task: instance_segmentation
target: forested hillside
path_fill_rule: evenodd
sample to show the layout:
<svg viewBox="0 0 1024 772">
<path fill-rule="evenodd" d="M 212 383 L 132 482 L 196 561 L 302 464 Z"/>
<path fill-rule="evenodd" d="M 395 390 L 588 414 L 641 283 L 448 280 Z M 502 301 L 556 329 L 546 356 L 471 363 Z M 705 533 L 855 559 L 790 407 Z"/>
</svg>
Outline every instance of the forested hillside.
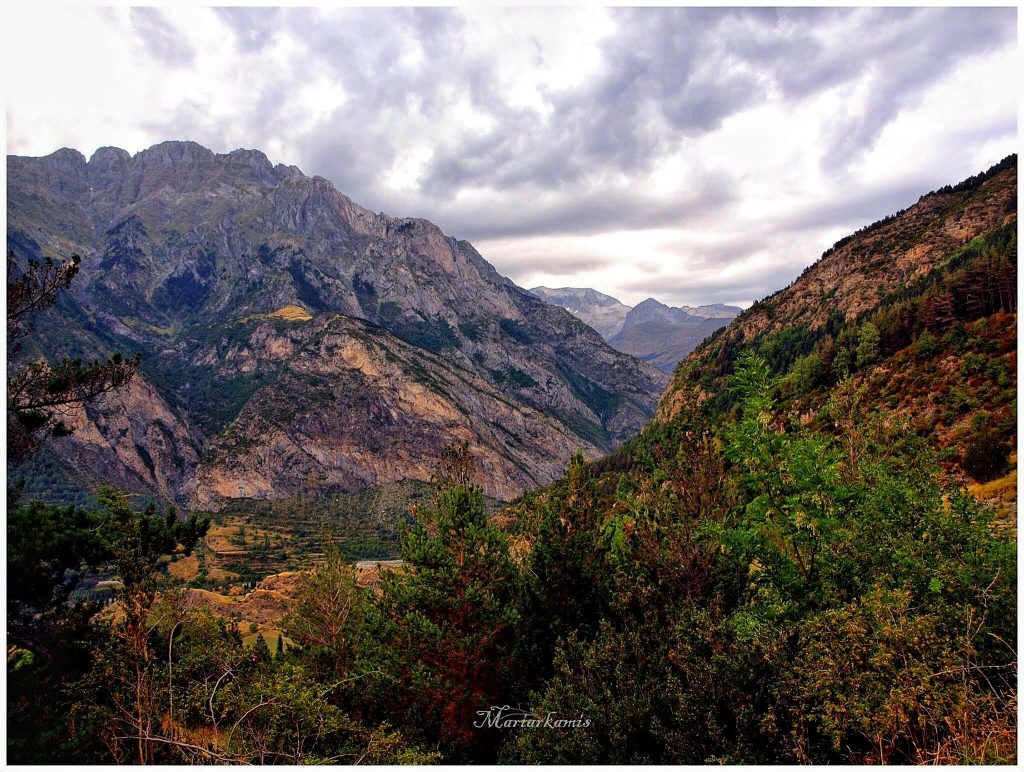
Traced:
<svg viewBox="0 0 1024 772">
<path fill-rule="evenodd" d="M 852 387 L 864 409 L 909 422 L 917 434 L 927 438 L 948 471 L 962 471 L 961 481 L 985 483 L 1011 472 L 1016 433 L 1017 188 L 1015 155 L 984 173 L 922 197 L 917 204 L 841 240 L 789 287 L 758 303 L 700 347 L 680 366 L 659 407 L 657 420 L 669 420 L 688 404 L 699 405 L 709 415 L 734 415 L 739 405 L 735 393 L 724 387 L 741 352 L 750 350 L 764 357 L 779 380 L 779 412 L 800 417 L 801 422 L 825 430 L 829 425 L 820 410 L 839 383 Z"/>
</svg>

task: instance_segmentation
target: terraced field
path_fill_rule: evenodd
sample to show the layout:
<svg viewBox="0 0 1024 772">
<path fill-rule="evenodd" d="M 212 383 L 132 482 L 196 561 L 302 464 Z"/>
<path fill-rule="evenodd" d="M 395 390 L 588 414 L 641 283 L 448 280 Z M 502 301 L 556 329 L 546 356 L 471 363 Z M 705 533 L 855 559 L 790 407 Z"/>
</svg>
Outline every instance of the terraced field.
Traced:
<svg viewBox="0 0 1024 772">
<path fill-rule="evenodd" d="M 429 506 L 434 492 L 433 485 L 416 481 L 403 481 L 369 488 L 357 494 L 338 494 L 318 499 L 295 498 L 270 501 L 245 500 L 234 502 L 216 515 L 207 536 L 191 557 L 177 560 L 167 566 L 168 574 L 185 586 L 228 594 L 235 586 L 242 591 L 250 590 L 266 577 L 287 572 L 307 570 L 322 561 L 325 551 L 333 545 L 351 562 L 392 560 L 398 557 L 399 529 L 402 523 L 411 522 L 416 507 Z M 502 504 L 490 500 L 487 505 L 495 512 Z"/>
</svg>

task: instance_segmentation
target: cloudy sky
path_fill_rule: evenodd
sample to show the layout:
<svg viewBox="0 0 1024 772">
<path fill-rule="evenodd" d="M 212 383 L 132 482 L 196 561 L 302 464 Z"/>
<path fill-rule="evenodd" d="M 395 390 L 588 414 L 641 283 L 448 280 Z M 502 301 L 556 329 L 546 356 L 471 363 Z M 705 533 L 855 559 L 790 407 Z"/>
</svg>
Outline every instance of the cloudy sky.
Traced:
<svg viewBox="0 0 1024 772">
<path fill-rule="evenodd" d="M 6 12 L 7 152 L 40 156 L 66 145 L 88 154 L 108 144 L 135 152 L 165 139 L 192 139 L 221 153 L 239 147 L 262 149 L 270 158 L 328 178 L 359 204 L 399 216 L 427 217 L 451 235 L 470 240 L 500 271 L 524 286 L 591 286 L 633 304 L 650 295 L 674 304 L 746 303 L 786 285 L 840 236 L 917 200 L 920 194 L 980 171 L 1017 149 L 1016 9 L 522 9 L 514 10 L 370 9 L 28 8 Z"/>
</svg>

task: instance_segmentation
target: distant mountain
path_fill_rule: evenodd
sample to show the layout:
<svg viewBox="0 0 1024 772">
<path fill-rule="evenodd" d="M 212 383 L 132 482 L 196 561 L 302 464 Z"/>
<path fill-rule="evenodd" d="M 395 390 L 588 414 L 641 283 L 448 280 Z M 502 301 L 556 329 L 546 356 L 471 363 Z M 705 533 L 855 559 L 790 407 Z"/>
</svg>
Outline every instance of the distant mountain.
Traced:
<svg viewBox="0 0 1024 772">
<path fill-rule="evenodd" d="M 564 308 L 598 332 L 607 340 L 621 330 L 624 320 L 631 309 L 615 298 L 589 288 L 564 288 L 552 289 L 544 287 L 534 287 L 530 292 L 550 303 Z"/>
<path fill-rule="evenodd" d="M 654 319 L 626 327 L 608 341 L 611 346 L 625 353 L 631 354 L 667 373 L 671 373 L 679 361 L 683 359 L 703 340 L 728 323 L 730 319 L 689 317 L 686 321 L 671 321 L 663 319 Z"/>
<path fill-rule="evenodd" d="M 670 324 L 679 324 L 691 321 L 698 317 L 690 314 L 684 309 L 670 307 L 652 298 L 648 298 L 631 309 L 624 320 L 621 332 L 647 322 L 658 321 Z"/>
<path fill-rule="evenodd" d="M 692 316 L 707 318 L 733 318 L 741 313 L 743 309 L 739 307 L 716 303 L 697 307 L 692 307 L 684 306 L 680 309 Z"/>
<path fill-rule="evenodd" d="M 601 333 L 612 347 L 648 362 L 664 372 L 669 372 L 705 338 L 742 312 L 741 308 L 720 304 L 707 305 L 696 307 L 670 307 L 650 297 L 634 307 L 629 307 L 612 297 L 588 288 L 567 288 L 553 289 L 537 287 L 529 291 L 551 303 L 563 307 Z"/>
<path fill-rule="evenodd" d="M 192 142 L 165 142 L 134 155 L 116 148 L 101 148 L 89 159 L 67 148 L 42 158 L 8 157 L 8 247 L 22 259 L 81 254 L 85 259 L 69 294 L 38 320 L 36 338 L 26 355 L 94 357 L 110 350 L 143 352 L 142 370 L 130 388 L 78 411 L 67 419 L 77 430 L 48 448 L 62 463 L 36 462 L 28 471 L 33 490 L 80 490 L 103 480 L 136 491 L 214 509 L 237 497 L 267 499 L 343 491 L 404 479 L 429 479 L 445 445 L 468 439 L 484 471 L 481 482 L 492 497 L 508 498 L 558 476 L 577 447 L 593 458 L 612 449 L 645 424 L 667 379 L 663 374 L 611 348 L 589 327 L 502 277 L 467 243 L 447 236 L 428 221 L 375 214 L 355 204 L 325 180 L 270 161 L 258 150 L 217 154 Z"/>
</svg>

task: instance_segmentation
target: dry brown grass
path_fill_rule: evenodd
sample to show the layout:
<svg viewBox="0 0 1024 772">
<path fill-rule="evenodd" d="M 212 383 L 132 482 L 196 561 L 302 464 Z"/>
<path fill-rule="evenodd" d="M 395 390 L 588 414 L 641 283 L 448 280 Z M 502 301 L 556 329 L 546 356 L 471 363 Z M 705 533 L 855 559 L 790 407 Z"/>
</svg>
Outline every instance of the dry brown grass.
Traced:
<svg viewBox="0 0 1024 772">
<path fill-rule="evenodd" d="M 312 314 L 302 307 L 292 304 L 288 304 L 268 315 L 271 318 L 277 318 L 289 321 L 308 321 L 313 318 Z"/>
<path fill-rule="evenodd" d="M 275 627 L 269 627 L 243 637 L 243 645 L 249 647 L 253 645 L 258 637 L 262 637 L 265 641 L 272 654 L 276 657 L 276 649 L 278 637 L 283 635 L 284 643 L 288 649 L 296 645 L 295 641 L 282 633 L 282 631 Z"/>
<path fill-rule="evenodd" d="M 948 737 L 923 759 L 922 763 L 949 765 L 979 764 L 990 765 L 1014 765 L 1017 761 L 1017 698 L 1015 694 L 1001 704 L 991 697 L 980 703 L 968 702 L 958 716 L 947 718 L 946 723 L 950 732 Z"/>
<path fill-rule="evenodd" d="M 232 554 L 239 553 L 239 549 L 236 545 L 232 544 L 232 540 L 239 535 L 239 525 L 233 523 L 227 525 L 211 527 L 205 538 L 205 542 L 208 549 L 217 554 Z M 241 550 L 240 554 L 245 554 L 245 550 Z"/>
<path fill-rule="evenodd" d="M 209 567 L 206 571 L 206 576 L 211 580 L 217 582 L 226 582 L 238 578 L 238 574 L 228 571 L 218 567 Z"/>
<path fill-rule="evenodd" d="M 248 321 L 268 319 L 279 319 L 290 322 L 303 322 L 312 320 L 313 316 L 309 311 L 295 304 L 287 304 L 275 311 L 267 314 L 256 314 L 245 317 L 242 321 Z"/>
<path fill-rule="evenodd" d="M 211 527 L 205 538 L 206 547 L 219 556 L 227 556 L 232 557 L 248 555 L 247 545 L 262 545 L 266 539 L 272 547 L 276 547 L 288 541 L 287 534 L 277 530 L 271 530 L 248 524 L 233 519 L 223 525 Z M 240 534 L 245 536 L 244 546 L 238 543 Z"/>
<path fill-rule="evenodd" d="M 194 554 L 174 561 L 168 564 L 168 572 L 174 579 L 185 582 L 190 581 L 198 576 L 199 568 L 198 557 Z"/>
<path fill-rule="evenodd" d="M 208 590 L 197 588 L 191 588 L 187 590 L 187 597 L 193 600 L 196 605 L 232 605 L 236 603 L 236 599 L 230 596 Z"/>
<path fill-rule="evenodd" d="M 1005 476 L 989 482 L 970 485 L 968 489 L 973 496 L 980 501 L 984 501 L 999 500 L 1011 495 L 1016 497 L 1016 470 Z"/>
<path fill-rule="evenodd" d="M 237 590 L 226 594 L 195 588 L 186 591 L 186 603 L 189 608 L 206 608 L 215 616 L 234 617 L 246 623 L 254 623 L 261 630 L 276 627 L 284 616 L 291 603 L 292 596 L 301 584 L 302 574 L 295 572 L 286 572 L 265 579 L 248 593 L 243 593 L 241 587 L 231 589 Z"/>
<path fill-rule="evenodd" d="M 995 510 L 997 517 L 996 522 L 1001 526 L 1015 531 L 1017 510 L 1017 472 L 1015 470 L 1005 476 L 982 484 L 975 484 L 968 486 L 968 492 L 978 501 L 990 505 Z"/>
</svg>

